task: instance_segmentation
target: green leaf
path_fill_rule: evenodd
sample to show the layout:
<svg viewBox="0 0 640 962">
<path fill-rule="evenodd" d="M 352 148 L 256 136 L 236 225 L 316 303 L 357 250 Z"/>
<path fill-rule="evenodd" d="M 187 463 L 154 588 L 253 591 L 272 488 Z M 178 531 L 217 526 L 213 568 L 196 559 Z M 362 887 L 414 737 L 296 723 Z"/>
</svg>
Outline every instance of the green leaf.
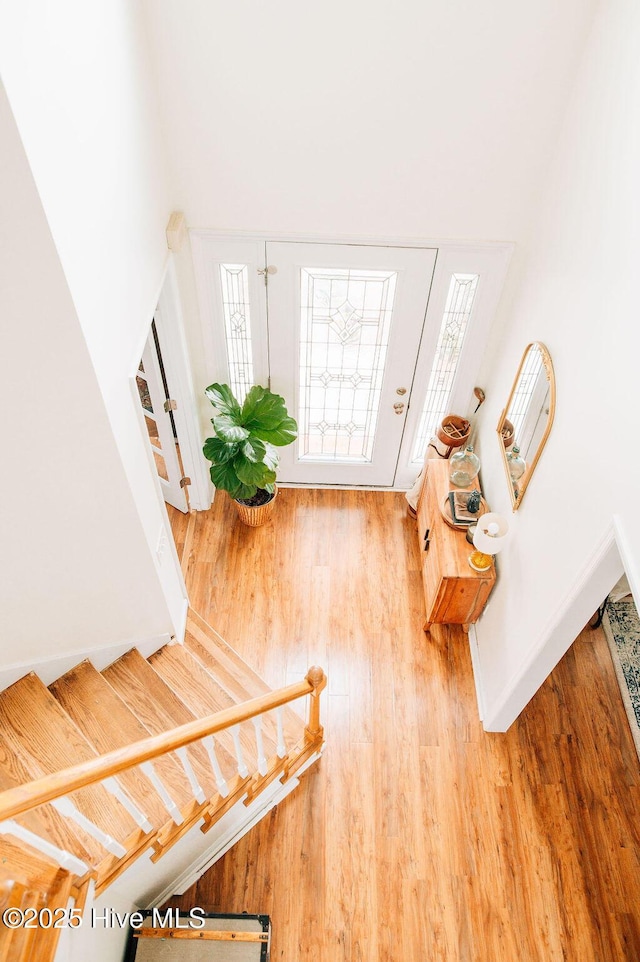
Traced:
<svg viewBox="0 0 640 962">
<path fill-rule="evenodd" d="M 238 450 L 238 444 L 227 442 L 217 437 L 213 437 L 206 440 L 203 448 L 203 452 L 206 458 L 216 464 L 223 463 L 232 459 L 236 454 Z"/>
<path fill-rule="evenodd" d="M 240 481 L 237 475 L 235 468 L 231 462 L 226 462 L 222 464 L 215 464 L 211 466 L 210 471 L 211 480 L 217 489 L 226 490 L 232 498 L 250 498 L 256 493 L 257 485 L 247 485 Z"/>
<path fill-rule="evenodd" d="M 254 484 L 258 487 L 263 487 L 267 484 L 275 480 L 275 472 L 271 471 L 262 463 L 256 464 L 245 459 L 240 455 L 234 461 L 234 468 L 239 480 L 245 484 Z"/>
<path fill-rule="evenodd" d="M 229 414 L 222 414 L 215 417 L 213 421 L 215 431 L 219 438 L 228 442 L 239 442 L 245 440 L 250 436 L 250 431 L 245 427 L 239 425 L 236 418 Z"/>
<path fill-rule="evenodd" d="M 254 433 L 263 439 L 263 432 L 274 430 L 288 417 L 284 399 L 279 395 L 270 392 L 258 386 L 258 389 L 252 388 L 247 397 L 242 413 L 242 422 Z"/>
<path fill-rule="evenodd" d="M 262 441 L 256 438 L 249 437 L 242 446 L 242 453 L 250 462 L 261 462 L 265 460 L 266 448 Z"/>
<path fill-rule="evenodd" d="M 256 410 L 268 390 L 259 385 L 254 385 L 249 391 L 246 396 L 242 408 L 241 415 L 241 419 L 243 423 L 250 419 L 254 416 Z"/>
<path fill-rule="evenodd" d="M 222 414 L 226 414 L 232 416 L 238 422 L 240 419 L 241 409 L 229 386 L 225 384 L 214 383 L 205 389 L 205 395 L 218 410 Z"/>
<path fill-rule="evenodd" d="M 265 442 L 264 446 L 265 448 L 265 453 L 263 459 L 265 465 L 271 470 L 275 472 L 279 462 L 279 455 L 272 444 Z"/>
<path fill-rule="evenodd" d="M 290 444 L 296 439 L 298 432 L 298 427 L 296 422 L 293 418 L 285 417 L 274 430 L 260 430 L 260 438 L 264 441 L 276 446 L 284 446 Z"/>
</svg>

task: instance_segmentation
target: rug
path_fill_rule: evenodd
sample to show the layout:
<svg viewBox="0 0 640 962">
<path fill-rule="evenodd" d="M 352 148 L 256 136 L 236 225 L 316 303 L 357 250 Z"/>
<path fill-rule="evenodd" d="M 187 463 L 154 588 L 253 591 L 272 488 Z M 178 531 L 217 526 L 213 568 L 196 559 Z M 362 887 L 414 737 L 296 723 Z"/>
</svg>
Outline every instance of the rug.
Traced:
<svg viewBox="0 0 640 962">
<path fill-rule="evenodd" d="M 268 962 L 270 954 L 270 918 L 265 915 L 233 915 L 207 914 L 204 918 L 204 924 L 200 928 L 203 912 L 199 909 L 198 927 L 189 928 L 188 913 L 183 913 L 179 928 L 164 926 L 161 920 L 167 913 L 167 909 L 160 909 L 155 923 L 152 911 L 142 911 L 145 918 L 143 929 L 156 928 L 157 938 L 137 938 L 135 929 L 130 930 L 125 962 Z M 208 930 L 214 932 L 235 933 L 233 940 L 221 941 L 207 939 L 203 934 Z M 266 941 L 245 941 L 242 936 L 266 937 Z"/>
<path fill-rule="evenodd" d="M 612 656 L 614 667 L 616 672 L 636 749 L 640 759 L 640 619 L 632 597 L 628 597 L 623 600 L 615 601 L 608 600 L 605 607 L 602 623 Z"/>
</svg>

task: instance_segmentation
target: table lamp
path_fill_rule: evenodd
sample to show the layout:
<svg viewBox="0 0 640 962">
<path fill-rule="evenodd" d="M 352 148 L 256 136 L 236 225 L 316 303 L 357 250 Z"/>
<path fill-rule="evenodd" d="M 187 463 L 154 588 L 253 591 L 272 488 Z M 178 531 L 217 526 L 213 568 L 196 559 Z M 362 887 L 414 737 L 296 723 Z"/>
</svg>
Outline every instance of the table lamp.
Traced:
<svg viewBox="0 0 640 962">
<path fill-rule="evenodd" d="M 478 518 L 476 529 L 473 538 L 473 543 L 476 550 L 472 552 L 468 559 L 471 567 L 477 571 L 485 571 L 490 567 L 493 556 L 501 551 L 508 539 L 509 526 L 507 520 L 496 513 L 488 512 Z"/>
</svg>

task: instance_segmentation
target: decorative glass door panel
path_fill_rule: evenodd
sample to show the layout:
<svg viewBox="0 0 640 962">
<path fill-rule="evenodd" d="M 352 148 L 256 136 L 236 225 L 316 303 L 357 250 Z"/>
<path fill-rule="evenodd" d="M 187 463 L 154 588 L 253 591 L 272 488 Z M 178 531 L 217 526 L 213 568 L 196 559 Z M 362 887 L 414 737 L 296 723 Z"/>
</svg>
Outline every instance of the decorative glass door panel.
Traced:
<svg viewBox="0 0 640 962">
<path fill-rule="evenodd" d="M 249 267 L 245 264 L 220 264 L 219 269 L 226 347 L 229 371 L 229 384 L 238 401 L 242 403 L 254 382 L 254 370 L 251 331 L 250 300 L 248 278 Z"/>
<path fill-rule="evenodd" d="M 303 268 L 300 273 L 301 298 L 300 317 L 299 456 L 300 460 L 318 460 L 371 463 L 397 278 L 397 272 L 339 269 Z"/>
<path fill-rule="evenodd" d="M 435 250 L 423 249 L 277 243 L 267 243 L 267 265 L 277 268 L 269 275 L 268 294 L 271 389 L 283 395 L 299 426 L 298 443 L 282 450 L 279 477 L 283 482 L 388 485 L 393 483 L 435 260 Z"/>
</svg>

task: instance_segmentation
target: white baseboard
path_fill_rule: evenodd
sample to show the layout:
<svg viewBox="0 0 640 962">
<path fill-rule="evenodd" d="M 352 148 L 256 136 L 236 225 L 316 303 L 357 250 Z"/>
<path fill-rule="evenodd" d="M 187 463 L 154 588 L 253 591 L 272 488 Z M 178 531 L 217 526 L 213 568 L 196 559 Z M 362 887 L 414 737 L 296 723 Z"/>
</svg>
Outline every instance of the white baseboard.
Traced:
<svg viewBox="0 0 640 962">
<path fill-rule="evenodd" d="M 145 658 L 172 640 L 169 634 L 139 640 L 133 640 L 99 648 L 77 650 L 48 659 L 18 663 L 0 668 L 0 692 L 30 672 L 34 672 L 47 686 L 81 662 L 87 659 L 100 671 L 132 648 L 136 647 Z"/>
<path fill-rule="evenodd" d="M 482 677 L 477 635 L 475 624 L 470 624 L 468 633 L 469 643 L 476 694 L 480 722 L 485 718 L 485 695 Z"/>
<path fill-rule="evenodd" d="M 180 621 L 177 627 L 177 633 L 174 642 L 182 644 L 184 641 L 189 608 L 190 607 L 188 598 L 185 597 L 180 614 Z"/>
</svg>

